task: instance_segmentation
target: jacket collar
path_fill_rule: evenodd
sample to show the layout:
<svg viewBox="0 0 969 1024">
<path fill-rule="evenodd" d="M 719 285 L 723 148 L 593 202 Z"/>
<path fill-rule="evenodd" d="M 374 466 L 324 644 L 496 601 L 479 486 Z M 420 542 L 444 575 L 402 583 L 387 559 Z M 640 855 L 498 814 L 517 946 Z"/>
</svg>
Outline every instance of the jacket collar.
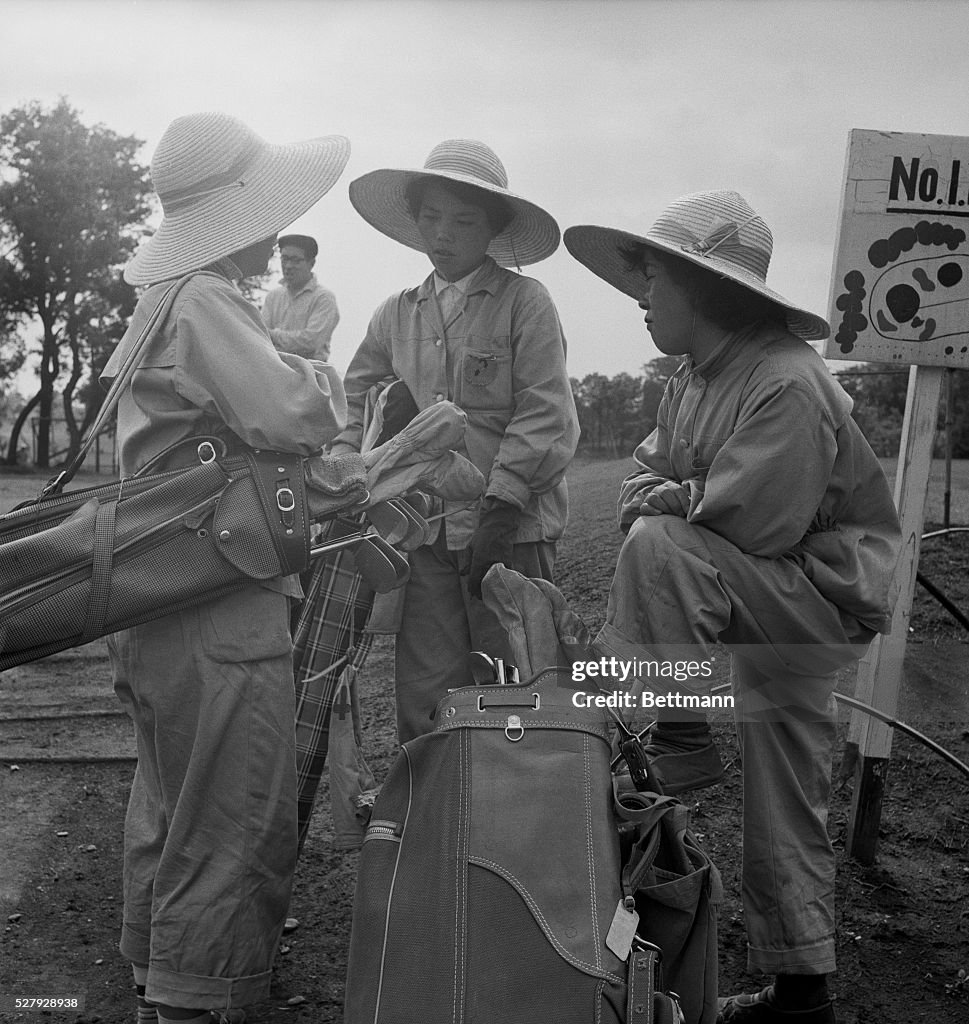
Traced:
<svg viewBox="0 0 969 1024">
<path fill-rule="evenodd" d="M 787 333 L 783 329 L 766 326 L 760 321 L 728 334 L 707 358 L 700 363 L 696 363 L 691 356 L 686 359 L 686 374 L 694 374 L 706 380 L 710 380 L 722 372 L 734 362 L 755 347 L 759 349 L 782 337 Z"/>
<path fill-rule="evenodd" d="M 283 286 L 291 298 L 295 298 L 305 292 L 314 290 L 317 285 L 317 281 L 314 274 L 311 273 L 309 279 L 298 289 L 294 293 L 284 281 Z"/>
<path fill-rule="evenodd" d="M 235 283 L 237 283 L 242 280 L 242 272 L 234 262 L 228 257 L 223 257 L 202 269 L 216 273 Z"/>
<path fill-rule="evenodd" d="M 491 257 L 486 257 L 485 261 L 481 264 L 466 291 L 466 297 L 481 291 L 485 291 L 493 295 L 499 287 L 502 270 Z M 435 296 L 434 270 L 418 287 L 416 300 L 420 305 Z"/>
</svg>

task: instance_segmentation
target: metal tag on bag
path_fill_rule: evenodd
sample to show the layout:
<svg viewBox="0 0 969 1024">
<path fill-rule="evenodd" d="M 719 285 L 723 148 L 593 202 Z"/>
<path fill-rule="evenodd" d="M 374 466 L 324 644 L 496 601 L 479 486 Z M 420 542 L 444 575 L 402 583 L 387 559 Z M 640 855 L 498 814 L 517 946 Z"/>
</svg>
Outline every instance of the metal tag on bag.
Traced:
<svg viewBox="0 0 969 1024">
<path fill-rule="evenodd" d="M 639 921 L 639 917 L 634 905 L 632 898 L 619 901 L 605 940 L 606 946 L 617 956 L 624 961 L 628 959 Z"/>
</svg>

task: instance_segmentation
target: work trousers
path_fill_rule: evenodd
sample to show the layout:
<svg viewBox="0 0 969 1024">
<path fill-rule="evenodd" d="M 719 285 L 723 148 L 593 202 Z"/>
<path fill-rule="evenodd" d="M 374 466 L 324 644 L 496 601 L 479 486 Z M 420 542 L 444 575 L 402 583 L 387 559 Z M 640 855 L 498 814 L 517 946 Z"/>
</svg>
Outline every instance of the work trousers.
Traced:
<svg viewBox="0 0 969 1024">
<path fill-rule="evenodd" d="M 675 516 L 642 516 L 634 522 L 620 552 L 607 608 L 607 620 L 595 642 L 598 648 L 627 660 L 678 660 L 707 657 L 718 639 L 731 650 L 731 679 L 736 723 L 743 761 L 743 854 L 742 885 L 750 968 L 768 973 L 823 974 L 835 970 L 835 855 L 826 828 L 836 735 L 835 672 L 863 655 L 873 633 L 842 613 L 816 590 L 793 558 L 768 559 L 749 555 L 712 531 Z"/>
<path fill-rule="evenodd" d="M 228 596 L 115 634 L 110 641 L 116 691 L 134 722 L 138 757 L 125 823 L 124 906 L 121 951 L 134 964 L 147 965 L 146 999 L 184 1008 L 228 1009 L 268 997 L 271 968 L 289 904 L 297 848 L 293 670 L 287 597 L 253 585 Z"/>
<path fill-rule="evenodd" d="M 409 553 L 410 575 L 404 596 L 400 627 L 396 642 L 396 699 L 398 738 L 401 744 L 434 729 L 433 715 L 438 702 L 452 689 L 474 684 L 467 657 L 473 650 L 510 661 L 507 638 L 494 614 L 480 600 L 469 595 L 466 576 L 460 572 L 468 558 L 467 550 L 448 550 L 442 529 L 436 540 Z M 554 566 L 555 542 L 539 541 L 514 545 L 512 568 L 529 577 L 551 580 Z"/>
</svg>

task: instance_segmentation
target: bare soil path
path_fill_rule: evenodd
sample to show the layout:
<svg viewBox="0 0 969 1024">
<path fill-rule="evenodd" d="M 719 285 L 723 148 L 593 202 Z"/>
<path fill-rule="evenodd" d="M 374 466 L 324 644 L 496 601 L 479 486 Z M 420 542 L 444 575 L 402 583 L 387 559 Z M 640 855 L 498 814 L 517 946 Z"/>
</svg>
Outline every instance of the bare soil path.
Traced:
<svg viewBox="0 0 969 1024">
<path fill-rule="evenodd" d="M 133 997 L 127 965 L 119 955 L 121 839 L 126 798 L 134 765 L 130 723 L 117 713 L 102 641 L 0 674 L 0 994 L 84 995 L 85 1010 L 52 1018 L 75 1024 L 131 1022 Z M 965 1024 L 969 1019 L 969 780 L 908 736 L 896 735 L 877 864 L 867 869 L 841 856 L 838 884 L 839 946 L 838 1011 L 840 1024 Z M 356 855 L 333 850 L 326 782 L 297 873 L 293 906 L 301 927 L 285 938 L 277 960 L 272 998 L 252 1010 L 253 1019 L 263 1024 L 340 1022 Z M 901 717 L 969 763 L 969 634 L 922 591 L 913 612 Z M 620 537 L 613 527 L 612 506 L 616 483 L 628 468 L 626 461 L 588 460 L 577 463 L 571 474 L 573 505 L 570 535 L 561 548 L 559 582 L 564 593 L 592 627 L 600 623 Z M 746 972 L 742 907 L 739 900 L 739 837 L 740 777 L 731 725 L 725 716 L 714 723 L 729 769 L 725 785 L 700 793 L 691 805 L 694 828 L 722 871 L 727 895 L 720 914 L 722 990 L 751 989 L 763 981 Z M 392 700 L 392 646 L 380 638 L 362 676 L 367 758 L 380 779 L 394 756 Z M 969 612 L 969 533 L 924 545 L 922 568 L 956 603 Z M 850 801 L 850 778 L 841 778 L 836 789 L 829 826 L 837 848 L 842 848 Z M 37 1016 L 0 1012 L 0 1022 L 35 1021 Z M 10 490 L 0 476 L 0 509 L 11 507 Z M 840 685 L 850 694 L 854 680 L 847 676 Z"/>
</svg>

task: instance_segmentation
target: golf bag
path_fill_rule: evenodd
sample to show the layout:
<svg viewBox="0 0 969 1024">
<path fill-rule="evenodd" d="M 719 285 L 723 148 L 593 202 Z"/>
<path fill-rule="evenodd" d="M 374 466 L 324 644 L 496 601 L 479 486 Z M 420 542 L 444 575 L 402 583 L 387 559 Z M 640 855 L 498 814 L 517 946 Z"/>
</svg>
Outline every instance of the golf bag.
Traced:
<svg viewBox="0 0 969 1024">
<path fill-rule="evenodd" d="M 438 703 L 436 730 L 405 744 L 379 793 L 362 847 L 354 904 L 344 1024 L 403 1024 L 414 1021 L 585 1024 L 711 1024 L 716 1014 L 715 869 L 701 854 L 685 863 L 665 846 L 684 837 L 661 827 L 667 811 L 633 820 L 656 799 L 672 808 L 676 801 L 642 793 L 617 820 L 612 765 L 612 730 L 605 712 L 573 705 L 576 688 L 565 671 L 550 668 L 524 684 L 459 688 Z M 696 897 L 677 936 L 705 952 L 701 962 L 664 947 L 649 922 L 651 896 L 640 901 L 640 889 L 676 883 L 685 869 Z M 624 878 L 623 852 L 636 867 Z M 663 971 L 666 963 L 680 967 L 676 979 Z"/>
<path fill-rule="evenodd" d="M 0 671 L 223 595 L 252 582 L 304 569 L 309 559 L 308 509 L 304 479 L 304 458 L 284 453 L 247 450 L 231 456 L 217 438 L 196 438 L 189 445 L 199 451 L 194 466 L 128 478 L 105 485 L 43 497 L 0 517 Z M 359 460 L 349 460 L 334 477 L 333 494 L 315 494 L 317 510 L 326 505 L 335 510 L 366 498 L 366 478 Z"/>
</svg>

